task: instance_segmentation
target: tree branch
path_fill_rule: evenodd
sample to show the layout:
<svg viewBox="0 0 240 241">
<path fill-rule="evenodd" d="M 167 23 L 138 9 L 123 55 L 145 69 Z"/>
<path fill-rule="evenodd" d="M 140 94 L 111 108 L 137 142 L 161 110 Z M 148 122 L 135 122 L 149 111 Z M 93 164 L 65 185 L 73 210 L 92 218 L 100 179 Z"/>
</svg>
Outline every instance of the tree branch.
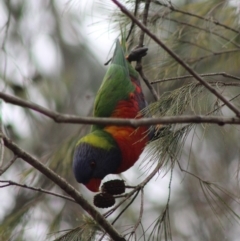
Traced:
<svg viewBox="0 0 240 241">
<path fill-rule="evenodd" d="M 66 182 L 65 180 L 35 158 L 28 153 L 23 150 L 8 138 L 2 134 L 1 133 L 1 138 L 3 138 L 5 146 L 9 149 L 16 155 L 21 158 L 28 163 L 47 177 L 58 186 L 63 190 L 77 202 L 89 215 L 91 215 L 94 220 L 106 231 L 113 240 L 120 241 L 125 241 L 125 240 L 114 228 L 93 206 L 89 204 L 77 190 Z"/>
<path fill-rule="evenodd" d="M 85 117 L 80 117 L 72 115 L 60 114 L 60 113 L 48 110 L 48 109 L 38 105 L 21 99 L 13 96 L 8 95 L 4 93 L 0 92 L 0 98 L 5 100 L 6 102 L 31 109 L 44 115 L 54 120 L 55 122 L 60 123 L 84 124 L 88 124 L 90 125 L 94 124 L 105 125 L 128 126 L 138 127 L 141 126 L 148 126 L 162 124 L 190 123 L 195 123 L 197 124 L 206 123 L 222 125 L 227 124 L 240 124 L 240 119 L 237 117 L 228 117 L 206 116 L 199 115 L 197 116 L 191 116 L 187 115 L 183 116 L 174 116 L 154 118 L 129 119 L 117 118 L 107 118 Z"/>
<path fill-rule="evenodd" d="M 199 74 L 196 72 L 186 63 L 174 52 L 166 45 L 155 35 L 151 32 L 150 32 L 146 26 L 145 26 L 124 7 L 121 3 L 116 0 L 112 0 L 120 9 L 124 14 L 125 14 L 133 21 L 152 39 L 160 46 L 171 56 L 182 66 L 191 74 L 201 83 L 213 94 L 216 96 L 224 103 L 239 117 L 240 117 L 240 111 L 214 88 L 201 78 Z"/>
</svg>

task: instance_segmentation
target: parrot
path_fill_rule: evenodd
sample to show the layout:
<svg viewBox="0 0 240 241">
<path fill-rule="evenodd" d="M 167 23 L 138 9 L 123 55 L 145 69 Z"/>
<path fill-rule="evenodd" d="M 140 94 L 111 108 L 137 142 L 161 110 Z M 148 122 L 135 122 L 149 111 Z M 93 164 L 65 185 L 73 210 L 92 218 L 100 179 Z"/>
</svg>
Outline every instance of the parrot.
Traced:
<svg viewBox="0 0 240 241">
<path fill-rule="evenodd" d="M 144 148 L 150 139 L 147 126 L 134 127 L 130 126 L 107 125 L 92 125 L 90 133 L 78 140 L 76 144 L 73 156 L 73 162 L 72 166 L 74 175 L 77 181 L 86 186 L 91 192 L 98 192 L 102 179 L 109 174 L 118 174 L 130 169 L 139 158 Z M 144 116 L 139 112 L 146 107 L 147 103 L 143 94 L 139 78 L 138 73 L 132 66 L 129 60 L 125 56 L 123 49 L 117 38 L 115 48 L 111 63 L 104 77 L 95 99 L 93 115 L 96 117 L 123 118 L 140 118 Z"/>
</svg>

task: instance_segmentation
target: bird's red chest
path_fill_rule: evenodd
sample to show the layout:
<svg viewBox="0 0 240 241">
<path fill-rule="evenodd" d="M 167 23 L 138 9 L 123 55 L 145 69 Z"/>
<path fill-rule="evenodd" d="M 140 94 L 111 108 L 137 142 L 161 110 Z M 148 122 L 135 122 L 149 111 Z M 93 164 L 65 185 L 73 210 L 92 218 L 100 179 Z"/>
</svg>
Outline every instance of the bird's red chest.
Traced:
<svg viewBox="0 0 240 241">
<path fill-rule="evenodd" d="M 120 166 L 115 173 L 120 173 L 125 171 L 131 167 L 137 161 L 143 150 L 149 140 L 148 133 L 148 129 L 145 125 L 137 128 L 135 128 L 128 126 L 106 126 L 104 129 L 112 135 L 121 150 L 122 156 L 122 161 Z M 116 118 L 140 118 L 143 116 L 139 115 L 139 111 L 140 111 L 136 96 L 136 88 L 134 93 L 130 93 L 128 100 L 123 100 L 119 102 L 112 114 L 111 117 Z"/>
<path fill-rule="evenodd" d="M 123 100 L 119 101 L 117 105 L 111 115 L 111 117 L 116 118 L 136 118 L 136 117 L 140 111 L 138 103 L 136 99 L 136 95 L 134 93 L 130 93 L 128 99 L 129 100 Z"/>
</svg>

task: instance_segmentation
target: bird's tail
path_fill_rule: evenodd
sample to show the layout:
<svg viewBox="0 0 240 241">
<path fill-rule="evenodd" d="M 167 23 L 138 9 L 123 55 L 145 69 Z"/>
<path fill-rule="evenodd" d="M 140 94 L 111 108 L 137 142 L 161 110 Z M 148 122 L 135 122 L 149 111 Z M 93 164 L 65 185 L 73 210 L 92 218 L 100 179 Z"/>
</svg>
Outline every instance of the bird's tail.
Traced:
<svg viewBox="0 0 240 241">
<path fill-rule="evenodd" d="M 114 53 L 112 59 L 112 64 L 120 65 L 120 66 L 125 68 L 127 72 L 127 75 L 129 75 L 128 68 L 128 64 L 125 57 L 122 47 L 118 39 L 116 41 L 116 45 Z"/>
</svg>

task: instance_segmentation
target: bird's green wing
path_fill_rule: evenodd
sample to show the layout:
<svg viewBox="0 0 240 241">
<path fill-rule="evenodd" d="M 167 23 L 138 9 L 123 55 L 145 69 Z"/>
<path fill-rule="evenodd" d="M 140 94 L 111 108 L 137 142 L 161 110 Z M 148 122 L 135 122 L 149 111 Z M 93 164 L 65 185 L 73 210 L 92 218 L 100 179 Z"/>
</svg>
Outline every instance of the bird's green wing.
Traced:
<svg viewBox="0 0 240 241">
<path fill-rule="evenodd" d="M 134 91 L 134 87 L 130 80 L 127 60 L 126 59 L 122 47 L 117 39 L 115 49 L 112 61 L 106 74 L 101 85 L 96 97 L 94 107 L 94 117 L 110 117 L 112 114 L 119 101 L 123 100 L 127 100 L 129 97 L 129 93 Z"/>
</svg>

